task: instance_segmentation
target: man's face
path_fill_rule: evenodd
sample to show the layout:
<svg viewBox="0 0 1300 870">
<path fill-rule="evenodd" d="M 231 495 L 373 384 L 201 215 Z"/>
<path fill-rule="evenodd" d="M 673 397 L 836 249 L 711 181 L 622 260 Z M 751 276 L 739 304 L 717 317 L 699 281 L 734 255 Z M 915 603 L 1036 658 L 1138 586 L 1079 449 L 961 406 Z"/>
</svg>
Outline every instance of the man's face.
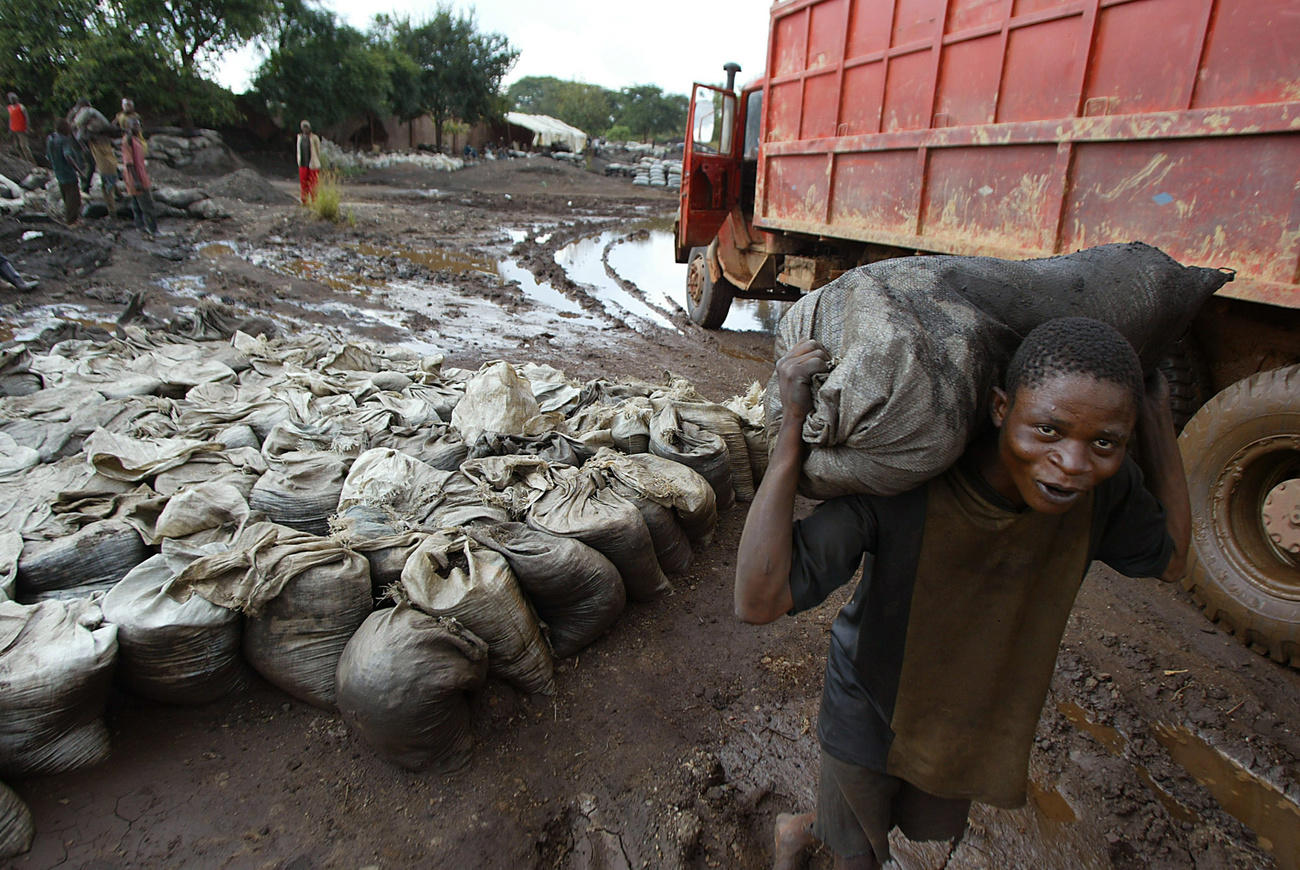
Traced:
<svg viewBox="0 0 1300 870">
<path fill-rule="evenodd" d="M 1120 470 L 1137 417 L 1132 394 L 1121 385 L 1080 374 L 1053 375 L 1033 387 L 1020 387 L 1013 399 L 1000 389 L 995 390 L 992 410 L 993 422 L 999 427 L 997 467 L 990 470 L 989 481 L 995 489 L 1014 503 L 1044 513 L 1065 513 L 1089 491 Z"/>
</svg>

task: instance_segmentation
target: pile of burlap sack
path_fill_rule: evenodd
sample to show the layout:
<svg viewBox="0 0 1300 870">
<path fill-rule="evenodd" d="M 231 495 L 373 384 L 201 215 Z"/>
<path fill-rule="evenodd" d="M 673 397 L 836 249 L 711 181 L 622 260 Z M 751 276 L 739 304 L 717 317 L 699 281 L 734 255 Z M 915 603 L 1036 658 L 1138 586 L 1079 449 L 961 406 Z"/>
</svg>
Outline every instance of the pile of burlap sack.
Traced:
<svg viewBox="0 0 1300 870">
<path fill-rule="evenodd" d="M 249 667 L 297 699 L 340 712 L 351 728 L 384 757 L 408 768 L 452 769 L 466 761 L 472 735 L 468 696 L 494 676 L 529 694 L 551 692 L 554 657 L 571 656 L 609 629 L 626 605 L 663 594 L 714 532 L 718 511 L 751 496 L 766 459 L 760 387 L 724 406 L 703 399 L 688 383 L 576 382 L 550 367 L 492 362 L 475 371 L 445 367 L 439 358 L 309 335 L 271 341 L 237 332 L 229 341 L 195 341 L 129 327 L 112 342 L 65 341 L 40 354 L 20 344 L 0 349 L 0 711 L 0 778 L 52 774 L 98 762 L 110 751 L 102 714 L 112 680 L 143 697 L 174 704 L 206 704 L 242 686 Z M 27 848 L 32 826 L 21 802 L 0 788 L 0 855 Z"/>
</svg>

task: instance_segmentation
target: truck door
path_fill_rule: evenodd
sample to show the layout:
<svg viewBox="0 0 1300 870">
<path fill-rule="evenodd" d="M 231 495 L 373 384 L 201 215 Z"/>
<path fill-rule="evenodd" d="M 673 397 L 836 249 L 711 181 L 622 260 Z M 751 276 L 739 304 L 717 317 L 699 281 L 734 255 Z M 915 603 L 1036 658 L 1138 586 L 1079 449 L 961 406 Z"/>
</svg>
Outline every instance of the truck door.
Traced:
<svg viewBox="0 0 1300 870">
<path fill-rule="evenodd" d="M 734 92 L 696 83 L 693 88 L 687 126 L 676 238 L 677 260 L 685 263 L 692 247 L 708 245 L 732 208 L 740 199 L 740 157 L 737 153 L 739 142 L 737 134 L 737 98 Z"/>
</svg>

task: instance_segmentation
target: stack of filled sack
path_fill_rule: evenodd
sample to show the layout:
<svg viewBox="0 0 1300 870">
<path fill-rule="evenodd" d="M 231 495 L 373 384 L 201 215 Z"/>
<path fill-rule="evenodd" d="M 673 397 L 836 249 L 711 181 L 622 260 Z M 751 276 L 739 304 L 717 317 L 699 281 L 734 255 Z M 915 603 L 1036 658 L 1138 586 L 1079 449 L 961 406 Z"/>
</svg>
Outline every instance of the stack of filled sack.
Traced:
<svg viewBox="0 0 1300 870">
<path fill-rule="evenodd" d="M 718 510 L 751 496 L 766 459 L 759 388 L 727 407 L 703 399 L 688 383 L 576 382 L 549 366 L 492 362 L 475 371 L 445 367 L 440 358 L 309 335 L 271 341 L 237 332 L 230 341 L 193 342 L 131 328 L 109 342 L 65 341 L 40 354 L 19 344 L 0 349 L 0 670 L 0 777 L 58 773 L 104 759 L 109 747 L 101 715 L 112 678 L 141 696 L 168 703 L 199 704 L 220 698 L 243 684 L 248 666 L 295 698 L 339 712 L 376 751 L 406 767 L 452 768 L 464 762 L 470 741 L 468 695 L 494 676 L 530 694 L 552 691 L 553 658 L 573 655 L 609 629 L 626 605 L 664 594 L 714 532 Z"/>
</svg>

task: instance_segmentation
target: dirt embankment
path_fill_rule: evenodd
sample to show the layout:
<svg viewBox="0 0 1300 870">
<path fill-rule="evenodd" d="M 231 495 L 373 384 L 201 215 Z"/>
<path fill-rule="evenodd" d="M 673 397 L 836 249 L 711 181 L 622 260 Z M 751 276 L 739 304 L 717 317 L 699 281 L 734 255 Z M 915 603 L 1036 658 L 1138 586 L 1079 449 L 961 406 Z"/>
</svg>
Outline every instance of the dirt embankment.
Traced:
<svg viewBox="0 0 1300 870">
<path fill-rule="evenodd" d="M 247 693 L 198 709 L 159 707 L 122 692 L 110 701 L 113 758 L 96 769 L 13 784 L 35 813 L 38 839 L 16 867 L 606 867 L 763 867 L 775 813 L 811 807 L 816 775 L 815 719 L 833 605 L 761 628 L 742 625 L 731 614 L 731 581 L 744 504 L 724 516 L 715 539 L 667 598 L 632 607 L 608 635 L 559 667 L 555 697 L 523 697 L 495 682 L 475 700 L 476 749 L 468 768 L 450 777 L 403 773 L 380 760 L 332 714 L 291 701 L 254 678 Z M 265 178 L 249 170 L 202 182 L 232 210 L 227 222 L 164 221 L 162 239 L 146 241 L 123 223 L 100 221 L 70 232 L 49 223 L 0 222 L 0 247 L 43 286 L 28 296 L 0 288 L 7 338 L 61 323 L 64 336 L 111 329 L 134 294 L 143 292 L 143 314 L 161 327 L 182 318 L 205 296 L 289 330 L 315 329 L 444 352 L 451 364 L 470 368 L 495 358 L 549 363 L 579 378 L 681 374 L 719 401 L 771 373 L 771 338 L 760 332 L 704 332 L 660 300 L 667 278 L 620 279 L 601 290 L 560 261 L 584 238 L 655 231 L 672 214 L 676 197 L 541 159 L 480 164 L 450 175 L 392 168 L 351 179 L 343 197 L 353 220 L 337 226 L 313 221 L 294 204 L 297 180 Z M 1069 627 L 1031 761 L 1032 801 L 1023 811 L 976 809 L 968 836 L 954 849 L 899 846 L 902 867 L 1295 867 L 1299 861 L 1300 675 L 1254 655 L 1207 623 L 1177 588 L 1097 570 L 1088 578 Z M 608 244 L 597 261 L 615 262 Z"/>
</svg>

